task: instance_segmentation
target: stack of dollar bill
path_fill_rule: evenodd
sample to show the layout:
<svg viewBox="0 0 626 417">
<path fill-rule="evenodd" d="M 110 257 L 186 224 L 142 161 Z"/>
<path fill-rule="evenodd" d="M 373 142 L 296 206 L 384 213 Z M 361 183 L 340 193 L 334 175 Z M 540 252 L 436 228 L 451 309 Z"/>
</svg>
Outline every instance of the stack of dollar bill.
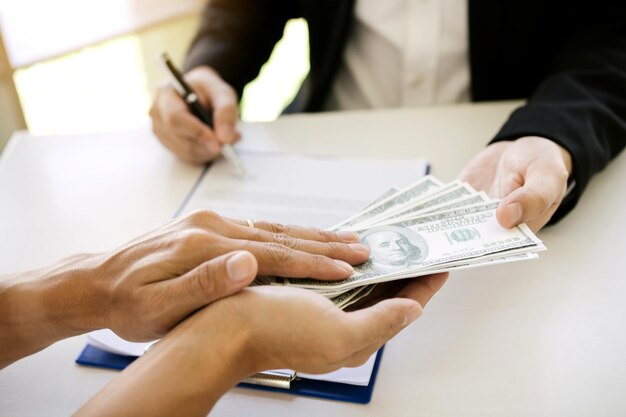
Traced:
<svg viewBox="0 0 626 417">
<path fill-rule="evenodd" d="M 485 193 L 476 191 L 466 183 L 456 181 L 445 184 L 433 176 L 427 176 L 403 189 L 392 189 L 358 213 L 331 228 L 333 230 L 352 230 L 360 234 L 361 242 L 371 247 L 371 254 L 368 261 L 356 267 L 353 275 L 344 281 L 322 281 L 311 279 L 290 279 L 272 278 L 265 282 L 274 285 L 285 285 L 310 289 L 330 299 L 340 308 L 345 308 L 368 296 L 379 283 L 441 272 L 536 258 L 536 253 L 546 249 L 542 243 L 525 224 L 509 229 L 502 228 L 496 220 L 496 211 L 499 201 L 489 198 Z"/>
</svg>

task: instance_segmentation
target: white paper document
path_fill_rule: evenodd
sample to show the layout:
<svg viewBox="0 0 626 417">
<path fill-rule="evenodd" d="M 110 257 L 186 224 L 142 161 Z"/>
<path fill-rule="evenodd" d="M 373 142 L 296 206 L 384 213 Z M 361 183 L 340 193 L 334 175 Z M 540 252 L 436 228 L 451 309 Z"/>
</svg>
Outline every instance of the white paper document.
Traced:
<svg viewBox="0 0 626 417">
<path fill-rule="evenodd" d="M 229 218 L 261 220 L 326 228 L 350 216 L 393 186 L 401 187 L 413 182 L 426 174 L 428 163 L 422 159 L 384 159 L 329 157 L 275 153 L 245 152 L 239 154 L 249 174 L 243 179 L 237 175 L 225 160 L 221 159 L 212 164 L 180 212 L 184 214 L 197 209 L 209 209 Z"/>
</svg>

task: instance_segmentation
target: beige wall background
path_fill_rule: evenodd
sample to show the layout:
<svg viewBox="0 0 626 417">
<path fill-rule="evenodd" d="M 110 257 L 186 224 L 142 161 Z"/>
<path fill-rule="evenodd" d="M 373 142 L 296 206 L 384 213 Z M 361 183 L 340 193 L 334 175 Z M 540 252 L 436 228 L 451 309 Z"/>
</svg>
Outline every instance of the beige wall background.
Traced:
<svg viewBox="0 0 626 417">
<path fill-rule="evenodd" d="M 94 26 L 92 31 L 84 22 L 64 21 L 68 26 L 61 35 L 51 37 L 50 44 L 45 48 L 28 35 L 41 37 L 46 28 L 31 29 L 40 21 L 36 18 L 30 21 L 22 8 L 13 14 L 23 25 L 17 25 L 14 20 L 3 32 L 9 36 L 0 66 L 0 151 L 13 131 L 27 127 L 32 134 L 41 135 L 66 134 L 134 129 L 148 123 L 148 112 L 156 85 L 167 78 L 156 58 L 161 51 L 167 51 L 175 62 L 182 63 L 189 44 L 197 29 L 203 0 L 110 0 L 112 9 L 101 9 L 106 2 L 93 0 L 94 10 L 86 10 L 82 0 L 57 0 L 60 5 L 77 5 L 75 12 L 83 12 L 87 21 L 91 20 Z M 301 81 L 308 71 L 308 30 L 304 20 L 295 20 L 287 25 L 284 36 L 258 78 L 246 88 L 242 102 L 242 119 L 247 120 L 274 120 L 294 95 Z M 124 17 L 119 19 L 118 24 L 104 25 L 98 15 L 103 15 L 106 21 L 114 21 L 111 10 L 121 13 Z M 47 8 L 51 7 L 47 0 L 19 0 L 27 2 L 44 2 Z M 20 39 L 27 50 L 16 53 Z M 157 10 L 144 15 L 143 10 L 150 10 L 151 3 Z M 8 22 L 6 14 L 1 14 L 0 24 Z M 130 11 L 120 7 L 123 2 L 129 3 Z M 60 17 L 56 27 L 62 25 L 65 14 Z M 140 16 L 135 22 L 127 16 Z"/>
<path fill-rule="evenodd" d="M 157 48 L 167 48 L 174 57 L 181 58 L 197 24 L 198 15 L 206 0 L 57 0 L 52 2 L 45 0 L 0 1 L 0 152 L 14 131 L 26 128 L 40 134 L 81 132 L 91 130 L 102 130 L 105 125 L 113 129 L 133 126 L 130 120 L 144 117 L 145 109 L 139 106 L 148 99 L 158 77 L 157 70 L 149 58 Z M 128 103 L 120 107 L 115 101 Z M 105 101 L 111 110 L 107 111 Z"/>
</svg>

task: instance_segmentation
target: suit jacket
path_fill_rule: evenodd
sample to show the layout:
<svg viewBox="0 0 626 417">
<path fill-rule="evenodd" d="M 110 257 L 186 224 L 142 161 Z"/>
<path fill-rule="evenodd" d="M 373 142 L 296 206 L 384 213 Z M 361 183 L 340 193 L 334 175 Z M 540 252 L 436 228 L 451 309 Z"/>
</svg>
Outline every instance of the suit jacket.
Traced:
<svg viewBox="0 0 626 417">
<path fill-rule="evenodd" d="M 549 138 L 567 149 L 572 157 L 576 187 L 565 199 L 551 220 L 556 221 L 573 208 L 593 175 L 600 170 L 623 149 L 626 143 L 626 0 L 469 0 L 469 46 L 472 100 L 477 101 L 526 98 L 526 104 L 515 110 L 492 141 L 510 140 L 531 135 Z M 204 12 L 200 28 L 191 46 L 185 65 L 186 70 L 201 65 L 211 65 L 241 95 L 245 85 L 255 78 L 283 33 L 287 19 L 303 17 L 309 22 L 310 72 L 287 111 L 322 111 L 341 60 L 354 17 L 354 0 L 210 0 Z"/>
</svg>

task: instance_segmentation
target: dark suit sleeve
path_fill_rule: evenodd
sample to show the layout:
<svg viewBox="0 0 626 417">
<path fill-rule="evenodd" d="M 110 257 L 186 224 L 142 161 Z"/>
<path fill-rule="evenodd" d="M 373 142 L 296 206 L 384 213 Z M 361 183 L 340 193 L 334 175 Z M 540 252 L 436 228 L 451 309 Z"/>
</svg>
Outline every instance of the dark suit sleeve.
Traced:
<svg viewBox="0 0 626 417">
<path fill-rule="evenodd" d="M 262 66 L 268 59 L 276 43 L 281 39 L 286 22 L 291 18 L 297 17 L 297 0 L 273 0 L 269 1 L 247 0 L 210 0 L 203 12 L 199 29 L 190 47 L 184 67 L 185 71 L 204 65 L 212 67 L 235 89 L 240 97 L 246 84 L 257 76 Z"/>
<path fill-rule="evenodd" d="M 574 189 L 564 200 L 552 219 L 552 223 L 558 221 L 573 208 L 593 175 L 604 168 L 626 145 L 626 28 L 622 27 L 595 27 L 576 34 L 560 52 L 555 60 L 551 74 L 543 81 L 524 106 L 514 111 L 493 141 L 510 140 L 529 135 L 549 138 L 568 150 L 573 159 L 573 178 L 576 182 Z"/>
</svg>

